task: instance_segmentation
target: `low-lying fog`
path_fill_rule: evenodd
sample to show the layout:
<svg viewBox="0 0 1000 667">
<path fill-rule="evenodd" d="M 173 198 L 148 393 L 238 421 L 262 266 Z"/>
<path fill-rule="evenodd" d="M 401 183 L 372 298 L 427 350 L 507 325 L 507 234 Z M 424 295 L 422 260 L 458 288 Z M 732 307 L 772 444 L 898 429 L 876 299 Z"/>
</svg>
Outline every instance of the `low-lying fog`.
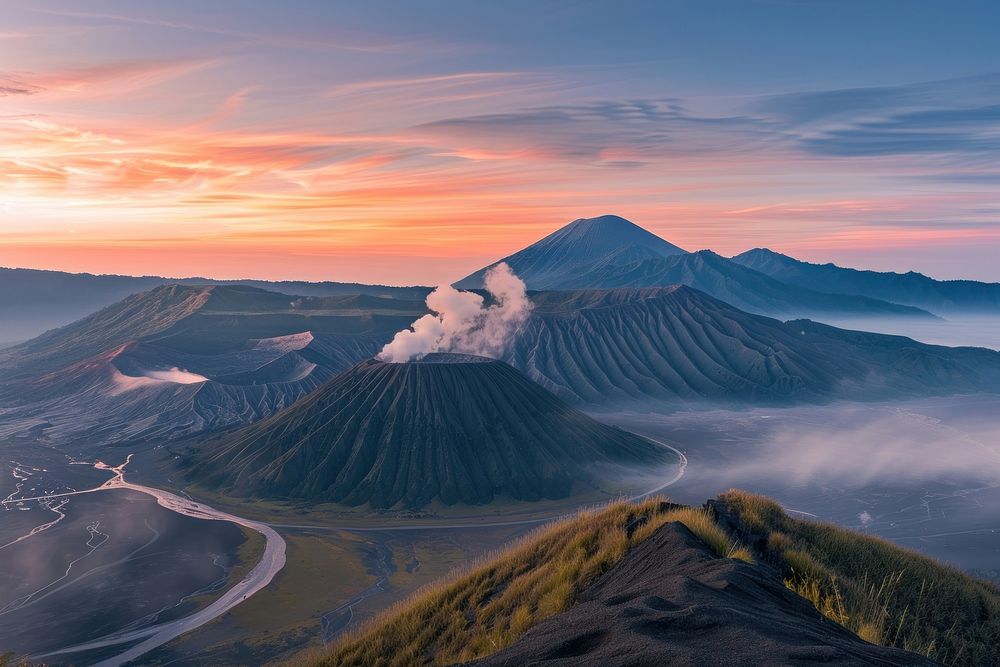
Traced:
<svg viewBox="0 0 1000 667">
<path fill-rule="evenodd" d="M 677 446 L 690 461 L 684 478 L 665 492 L 679 502 L 700 503 L 734 486 L 770 495 L 792 510 L 880 535 L 962 567 L 993 575 L 1000 570 L 1000 396 L 977 395 L 874 404 L 837 403 L 823 406 L 771 409 L 681 411 L 669 414 L 620 413 L 599 415 L 600 419 Z"/>
<path fill-rule="evenodd" d="M 832 317 L 822 318 L 823 322 L 840 328 L 875 332 L 906 336 L 922 342 L 936 345 L 985 347 L 993 349 L 1000 349 L 1000 316 L 958 314 L 945 316 L 940 320 L 922 320 L 906 318 L 874 318 Z"/>
</svg>

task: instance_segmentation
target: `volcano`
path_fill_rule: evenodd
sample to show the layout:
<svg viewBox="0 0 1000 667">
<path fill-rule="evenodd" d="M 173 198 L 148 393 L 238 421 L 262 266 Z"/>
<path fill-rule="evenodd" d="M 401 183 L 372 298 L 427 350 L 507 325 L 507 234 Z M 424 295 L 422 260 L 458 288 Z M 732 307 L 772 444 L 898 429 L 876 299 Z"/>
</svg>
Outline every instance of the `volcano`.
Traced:
<svg viewBox="0 0 1000 667">
<path fill-rule="evenodd" d="M 577 219 L 535 243 L 497 262 L 506 262 L 532 289 L 554 289 L 571 282 L 582 273 L 592 271 L 599 267 L 624 264 L 642 259 L 682 255 L 685 251 L 626 219 L 615 215 L 605 215 L 600 217 Z M 482 288 L 485 272 L 494 264 L 483 268 L 457 282 L 455 286 L 462 289 Z"/>
<path fill-rule="evenodd" d="M 196 481 L 241 496 L 292 498 L 318 502 L 330 501 L 355 506 L 419 508 L 435 500 L 447 504 L 485 504 L 500 496 L 528 501 L 569 496 L 583 486 L 597 486 L 603 472 L 622 466 L 647 466 L 674 462 L 671 452 L 643 438 L 602 424 L 572 408 L 504 362 L 469 355 L 431 354 L 413 363 L 387 363 L 373 359 L 356 364 L 295 404 L 265 420 L 201 446 L 194 455 L 191 475 Z"/>
</svg>

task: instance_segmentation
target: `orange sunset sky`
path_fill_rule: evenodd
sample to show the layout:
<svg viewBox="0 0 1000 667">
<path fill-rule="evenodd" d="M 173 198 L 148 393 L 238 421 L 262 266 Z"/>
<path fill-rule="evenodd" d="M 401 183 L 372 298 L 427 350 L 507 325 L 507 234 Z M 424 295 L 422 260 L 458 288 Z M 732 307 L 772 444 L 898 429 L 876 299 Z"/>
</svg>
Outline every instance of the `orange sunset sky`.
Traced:
<svg viewBox="0 0 1000 667">
<path fill-rule="evenodd" d="M 646 3 L 417 3 L 89 2 L 0 2 L 0 265 L 109 273 L 427 284 L 453 280 L 577 218 L 609 213 L 622 215 L 691 251 L 707 247 L 727 255 L 763 245 L 804 259 L 883 269 L 920 270 L 936 277 L 1000 280 L 1000 76 L 986 65 L 1000 63 L 991 5 L 972 3 L 962 26 L 946 29 L 930 3 L 903 14 L 894 2 L 871 10 L 861 22 L 849 3 Z"/>
</svg>

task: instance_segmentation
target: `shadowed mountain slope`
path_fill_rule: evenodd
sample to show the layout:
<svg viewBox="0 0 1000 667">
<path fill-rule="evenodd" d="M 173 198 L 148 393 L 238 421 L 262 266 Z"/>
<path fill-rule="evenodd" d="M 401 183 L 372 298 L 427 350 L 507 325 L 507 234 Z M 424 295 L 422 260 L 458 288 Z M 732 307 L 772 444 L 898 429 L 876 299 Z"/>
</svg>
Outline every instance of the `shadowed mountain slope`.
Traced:
<svg viewBox="0 0 1000 667">
<path fill-rule="evenodd" d="M 211 288 L 195 288 L 173 285 L 130 296 L 121 301 L 62 328 L 49 331 L 16 347 L 0 351 L 0 364 L 15 376 L 23 369 L 34 371 L 51 369 L 95 355 L 131 341 L 158 334 L 204 308 L 211 297 Z"/>
<path fill-rule="evenodd" d="M 940 314 L 964 312 L 973 313 L 1000 313 L 1000 283 L 989 283 L 967 280 L 936 280 L 916 272 L 900 273 L 863 270 L 841 267 L 831 263 L 817 264 L 807 262 L 764 248 L 756 248 L 733 257 L 732 261 L 772 277 L 782 282 L 820 292 L 859 295 L 922 308 Z"/>
<path fill-rule="evenodd" d="M 808 400 L 835 397 L 890 397 L 1000 388 L 1000 353 L 980 348 L 950 348 L 922 344 L 903 337 L 847 331 L 807 321 L 783 322 L 740 310 L 687 286 L 660 288 L 542 292 L 533 295 L 534 312 L 504 358 L 541 385 L 570 402 L 592 404 L 623 404 L 637 400 L 708 399 L 753 402 Z"/>
<path fill-rule="evenodd" d="M 500 496 L 521 500 L 565 497 L 582 482 L 596 482 L 602 465 L 647 465 L 672 462 L 674 455 L 647 440 L 597 422 L 570 407 L 503 362 L 465 355 L 432 354 L 415 363 L 386 363 L 372 359 L 353 366 L 298 403 L 268 419 L 200 446 L 193 456 L 192 479 L 237 495 L 293 498 L 386 508 L 397 505 L 416 509 L 430 502 L 481 504 Z"/>
<path fill-rule="evenodd" d="M 394 332 L 425 312 L 424 303 L 361 295 L 326 297 L 296 297 L 246 286 L 165 285 L 127 298 L 71 324 L 48 332 L 19 345 L 0 351 L 0 368 L 6 369 L 8 379 L 59 368 L 134 341 L 155 342 L 163 347 L 207 353 L 230 349 L 249 339 L 282 336 L 306 332 L 348 335 L 378 331 Z"/>
<path fill-rule="evenodd" d="M 617 264 L 644 258 L 677 255 L 685 251 L 625 219 L 613 214 L 593 218 L 576 220 L 529 246 L 496 262 L 506 262 L 519 277 L 532 289 L 551 289 L 563 284 L 584 270 L 590 270 L 595 266 L 610 263 Z M 458 281 L 454 286 L 464 289 L 482 288 L 485 273 L 494 263 Z"/>
</svg>

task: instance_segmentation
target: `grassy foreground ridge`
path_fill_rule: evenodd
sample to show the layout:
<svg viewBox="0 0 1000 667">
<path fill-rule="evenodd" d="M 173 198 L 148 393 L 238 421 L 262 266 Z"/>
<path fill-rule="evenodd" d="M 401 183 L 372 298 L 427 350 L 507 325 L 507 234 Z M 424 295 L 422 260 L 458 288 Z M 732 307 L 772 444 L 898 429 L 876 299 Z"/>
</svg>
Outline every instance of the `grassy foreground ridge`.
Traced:
<svg viewBox="0 0 1000 667">
<path fill-rule="evenodd" d="M 618 502 L 542 528 L 448 581 L 424 590 L 392 608 L 340 642 L 331 653 L 310 655 L 304 662 L 318 666 L 369 665 L 399 666 L 421 664 L 444 665 L 481 658 L 508 646 L 538 622 L 568 609 L 585 586 L 618 562 L 631 547 L 647 538 L 666 522 L 681 521 L 719 554 L 749 558 L 749 554 L 736 548 L 705 510 L 675 506 L 657 498 L 637 504 Z"/>
<path fill-rule="evenodd" d="M 949 665 L 1000 664 L 1000 588 L 884 540 L 826 524 L 789 517 L 774 500 L 739 491 L 729 491 L 702 508 L 679 506 L 658 498 L 635 504 L 622 501 L 583 513 L 535 531 L 508 548 L 484 558 L 453 577 L 418 592 L 344 637 L 332 649 L 318 649 L 295 662 L 319 667 L 344 666 L 450 665 L 491 655 L 513 644 L 533 626 L 572 607 L 585 588 L 666 523 L 682 522 L 719 557 L 737 559 L 780 573 L 786 586 L 813 604 L 821 613 L 871 643 L 908 650 Z"/>
</svg>

